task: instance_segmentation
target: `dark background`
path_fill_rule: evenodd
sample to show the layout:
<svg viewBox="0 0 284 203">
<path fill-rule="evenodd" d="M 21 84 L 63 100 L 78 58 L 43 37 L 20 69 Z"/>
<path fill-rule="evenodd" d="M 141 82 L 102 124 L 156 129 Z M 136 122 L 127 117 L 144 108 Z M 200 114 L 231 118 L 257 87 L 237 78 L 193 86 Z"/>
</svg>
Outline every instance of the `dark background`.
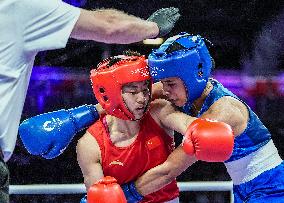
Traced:
<svg viewBox="0 0 284 203">
<path fill-rule="evenodd" d="M 276 63 L 275 67 L 265 67 L 271 70 L 280 70 L 283 65 L 283 46 L 284 38 L 282 33 L 283 27 L 284 12 L 283 1 L 269 0 L 271 1 L 258 0 L 246 1 L 242 0 L 234 1 L 225 1 L 219 0 L 215 1 L 205 0 L 195 0 L 191 1 L 183 0 L 134 1 L 130 0 L 126 1 L 98 0 L 94 1 L 88 0 L 83 1 L 75 0 L 69 0 L 69 2 L 77 3 L 82 2 L 83 7 L 90 9 L 93 8 L 114 8 L 122 10 L 130 14 L 145 18 L 149 16 L 156 10 L 160 8 L 173 6 L 179 8 L 182 16 L 170 35 L 174 35 L 184 31 L 195 34 L 199 34 L 213 42 L 214 46 L 212 53 L 219 67 L 230 69 L 240 69 L 249 68 L 258 69 L 257 74 L 265 72 L 262 67 L 267 66 L 272 59 Z M 102 52 L 107 48 L 112 55 L 120 53 L 126 46 L 122 45 L 106 45 L 90 41 L 82 42 L 71 40 L 66 49 L 41 53 L 35 65 L 45 65 L 77 67 L 87 67 L 92 66 L 100 60 Z M 155 47 L 149 46 L 144 46 L 139 42 L 126 47 L 136 49 L 146 55 Z M 257 55 L 261 55 L 263 59 L 270 58 L 270 60 L 266 60 L 265 65 L 257 64 L 256 59 Z"/>
<path fill-rule="evenodd" d="M 278 89 L 273 88 L 275 76 L 283 75 L 283 33 L 284 17 L 283 2 L 272 0 L 268 1 L 260 0 L 245 1 L 241 0 L 235 1 L 223 1 L 195 0 L 191 1 L 181 0 L 145 1 L 121 1 L 99 0 L 95 1 L 87 0 L 68 1 L 86 9 L 97 8 L 115 8 L 146 19 L 153 12 L 159 8 L 173 6 L 179 8 L 182 16 L 177 25 L 169 36 L 185 31 L 205 37 L 215 45 L 210 51 L 217 64 L 216 71 L 221 71 L 224 75 L 232 73 L 240 77 L 244 74 L 257 78 L 261 76 L 272 83 L 264 92 L 261 86 L 248 91 L 239 86 L 235 93 L 246 91 L 246 94 L 238 95 L 249 103 L 253 103 L 253 108 L 272 133 L 274 141 L 282 157 L 284 153 L 283 148 L 284 123 L 283 112 L 283 84 L 278 84 Z M 136 43 L 128 45 L 109 45 L 88 41 L 79 41 L 71 39 L 65 49 L 43 52 L 39 53 L 36 59 L 34 71 L 25 103 L 22 120 L 40 113 L 87 104 L 96 103 L 95 97 L 93 96 L 88 76 L 90 70 L 105 56 L 120 54 L 125 49 L 137 50 L 146 55 L 155 47 L 141 43 Z M 28 155 L 19 138 L 14 154 L 8 163 L 11 174 L 11 184 L 82 183 L 83 179 L 81 172 L 76 160 L 76 153 L 75 148 L 77 140 L 81 137 L 84 131 L 77 135 L 64 153 L 56 159 L 48 160 Z M 217 181 L 230 180 L 223 164 L 198 162 L 177 178 L 181 181 Z M 11 202 L 78 202 L 83 195 L 12 195 Z M 229 192 L 207 192 L 181 192 L 181 202 L 229 202 Z M 177 135 L 177 145 L 180 141 L 180 136 Z M 55 79 L 51 75 L 59 75 Z M 37 73 L 41 77 L 33 76 Z M 42 66 L 47 67 L 41 71 Z"/>
</svg>

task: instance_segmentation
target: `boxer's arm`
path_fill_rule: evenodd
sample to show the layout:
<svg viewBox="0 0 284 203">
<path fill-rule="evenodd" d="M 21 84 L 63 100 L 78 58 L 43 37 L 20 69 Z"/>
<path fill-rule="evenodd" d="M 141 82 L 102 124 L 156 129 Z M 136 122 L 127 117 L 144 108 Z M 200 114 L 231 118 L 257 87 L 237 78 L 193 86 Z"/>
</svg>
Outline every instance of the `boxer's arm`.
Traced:
<svg viewBox="0 0 284 203">
<path fill-rule="evenodd" d="M 96 182 L 102 178 L 104 177 L 103 172 L 100 160 L 101 160 L 101 154 L 99 146 L 97 142 L 93 136 L 87 131 L 83 136 L 83 137 L 78 140 L 76 151 L 77 151 L 77 160 L 78 162 L 84 177 L 84 182 L 87 190 Z"/>
<path fill-rule="evenodd" d="M 236 99 L 232 97 L 222 97 L 213 104 L 201 117 L 202 118 L 206 118 L 210 119 L 215 120 L 229 124 L 232 128 L 235 136 L 239 135 L 244 131 L 247 126 L 247 124 L 249 117 L 248 109 L 247 108 L 243 103 Z"/>
<path fill-rule="evenodd" d="M 226 123 L 232 127 L 235 136 L 240 134 L 246 127 L 249 116 L 248 111 L 245 105 L 241 102 L 231 97 L 222 97 L 209 108 L 200 118 L 204 118 Z M 184 136 L 187 131 L 188 127 L 193 121 L 197 119 L 196 117 L 193 117 L 186 114 L 177 110 L 170 102 L 163 99 L 157 99 L 151 103 L 151 113 L 160 123 L 164 127 L 178 132 Z"/>
<path fill-rule="evenodd" d="M 156 103 L 156 114 L 159 118 L 162 124 L 168 128 L 176 131 L 184 135 L 183 148 L 188 155 L 195 156 L 199 160 L 211 162 L 222 162 L 227 160 L 231 155 L 233 150 L 234 142 L 234 135 L 231 126 L 226 123 L 219 120 L 213 119 L 215 120 L 202 119 L 190 116 L 178 111 L 174 108 L 167 102 L 158 100 Z M 223 109 L 221 110 L 227 112 L 224 109 Z M 230 117 L 233 115 L 229 115 Z M 211 110 L 207 111 L 210 112 Z"/>
<path fill-rule="evenodd" d="M 190 166 L 197 161 L 195 157 L 193 156 L 188 156 L 184 151 L 181 146 L 179 146 L 169 155 L 167 159 L 164 163 L 153 168 L 149 170 L 135 181 L 135 185 L 139 193 L 144 196 L 159 190 L 168 184 L 172 181 L 185 170 Z"/>
<path fill-rule="evenodd" d="M 151 108 L 150 110 L 151 114 L 156 121 L 164 128 L 170 129 L 180 133 L 184 136 L 186 132 L 188 127 L 193 121 L 197 119 L 196 117 L 192 117 L 183 113 L 183 112 L 178 111 L 175 107 L 174 108 L 170 102 L 163 99 L 155 99 L 157 100 L 151 102 Z"/>
</svg>

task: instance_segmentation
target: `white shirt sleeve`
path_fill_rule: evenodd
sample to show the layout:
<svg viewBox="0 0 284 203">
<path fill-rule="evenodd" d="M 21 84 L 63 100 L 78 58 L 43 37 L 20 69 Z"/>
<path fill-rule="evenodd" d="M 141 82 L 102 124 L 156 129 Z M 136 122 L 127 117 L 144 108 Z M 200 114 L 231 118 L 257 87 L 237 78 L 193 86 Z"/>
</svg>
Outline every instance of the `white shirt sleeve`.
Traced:
<svg viewBox="0 0 284 203">
<path fill-rule="evenodd" d="M 23 22 L 21 23 L 22 28 L 24 37 L 23 39 L 24 47 L 27 52 L 36 52 L 46 50 L 56 49 L 65 47 L 67 42 L 74 27 L 74 26 L 78 19 L 80 14 L 80 9 L 70 5 L 60 0 L 21 0 L 17 2 L 22 8 L 18 10 L 23 12 L 19 20 Z"/>
</svg>

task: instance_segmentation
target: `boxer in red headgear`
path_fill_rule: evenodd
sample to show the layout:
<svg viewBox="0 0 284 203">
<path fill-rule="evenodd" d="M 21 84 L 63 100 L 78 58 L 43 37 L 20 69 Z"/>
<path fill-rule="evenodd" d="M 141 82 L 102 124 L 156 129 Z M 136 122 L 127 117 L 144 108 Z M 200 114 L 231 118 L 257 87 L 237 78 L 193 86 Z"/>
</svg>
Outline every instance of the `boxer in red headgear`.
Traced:
<svg viewBox="0 0 284 203">
<path fill-rule="evenodd" d="M 79 141 L 77 147 L 77 158 L 83 174 L 86 187 L 89 192 L 94 187 L 98 188 L 96 184 L 92 185 L 105 176 L 111 176 L 117 179 L 117 183 L 121 185 L 128 202 L 178 202 L 179 193 L 176 181 L 161 177 L 166 176 L 177 176 L 184 170 L 198 159 L 206 161 L 224 161 L 231 155 L 233 144 L 233 135 L 230 126 L 223 123 L 197 119 L 184 114 L 178 111 L 167 101 L 159 99 L 150 103 L 151 97 L 151 79 L 145 57 L 132 52 L 123 55 L 112 57 L 99 64 L 97 69 L 91 71 L 91 81 L 96 98 L 106 111 L 108 115 L 101 115 L 100 119 L 91 126 Z M 176 149 L 180 154 L 176 168 L 172 168 L 172 174 L 163 174 L 163 170 L 156 171 L 155 167 L 165 162 L 174 148 L 173 129 L 187 136 L 184 146 Z M 152 191 L 142 192 L 135 185 L 133 181 L 137 179 L 146 172 L 141 180 L 145 180 L 145 184 L 149 184 L 147 177 L 156 177 L 152 179 L 154 185 L 150 184 L 149 188 L 153 188 Z M 105 192 L 98 192 L 96 188 L 95 193 L 88 192 L 88 199 L 99 194 L 106 196 Z M 207 138 L 217 134 L 217 138 L 211 139 Z M 109 194 L 109 202 L 111 202 L 111 194 Z"/>
<path fill-rule="evenodd" d="M 129 56 L 122 55 L 118 56 L 112 57 L 101 62 L 98 66 L 97 70 L 91 70 L 91 79 L 94 93 L 98 101 L 108 114 L 124 120 L 136 120 L 134 115 L 125 104 L 125 101 L 121 95 L 123 89 L 123 85 L 134 82 L 147 82 L 146 88 L 148 88 L 146 97 L 147 95 L 150 99 L 152 83 L 148 67 L 144 56 Z M 150 100 L 148 98 L 146 108 Z"/>
</svg>

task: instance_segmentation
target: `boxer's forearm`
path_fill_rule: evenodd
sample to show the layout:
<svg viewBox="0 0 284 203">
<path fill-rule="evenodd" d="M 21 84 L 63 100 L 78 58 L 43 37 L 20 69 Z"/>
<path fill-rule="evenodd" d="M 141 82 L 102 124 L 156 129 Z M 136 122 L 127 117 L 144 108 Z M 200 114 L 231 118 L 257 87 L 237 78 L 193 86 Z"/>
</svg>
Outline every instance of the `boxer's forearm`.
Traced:
<svg viewBox="0 0 284 203">
<path fill-rule="evenodd" d="M 177 148 L 172 152 L 164 163 L 153 168 L 149 170 L 135 181 L 135 185 L 137 189 L 138 192 L 144 196 L 157 191 L 159 190 L 168 184 L 172 181 L 185 170 L 194 163 L 196 162 L 196 158 L 192 156 L 188 156 L 188 155 L 184 153 L 183 149 L 180 146 Z"/>
<path fill-rule="evenodd" d="M 135 181 L 135 185 L 139 193 L 144 196 L 150 194 L 159 190 L 171 182 L 175 177 L 173 176 L 171 176 L 170 170 L 162 164 L 156 167 L 151 169 Z"/>
</svg>

